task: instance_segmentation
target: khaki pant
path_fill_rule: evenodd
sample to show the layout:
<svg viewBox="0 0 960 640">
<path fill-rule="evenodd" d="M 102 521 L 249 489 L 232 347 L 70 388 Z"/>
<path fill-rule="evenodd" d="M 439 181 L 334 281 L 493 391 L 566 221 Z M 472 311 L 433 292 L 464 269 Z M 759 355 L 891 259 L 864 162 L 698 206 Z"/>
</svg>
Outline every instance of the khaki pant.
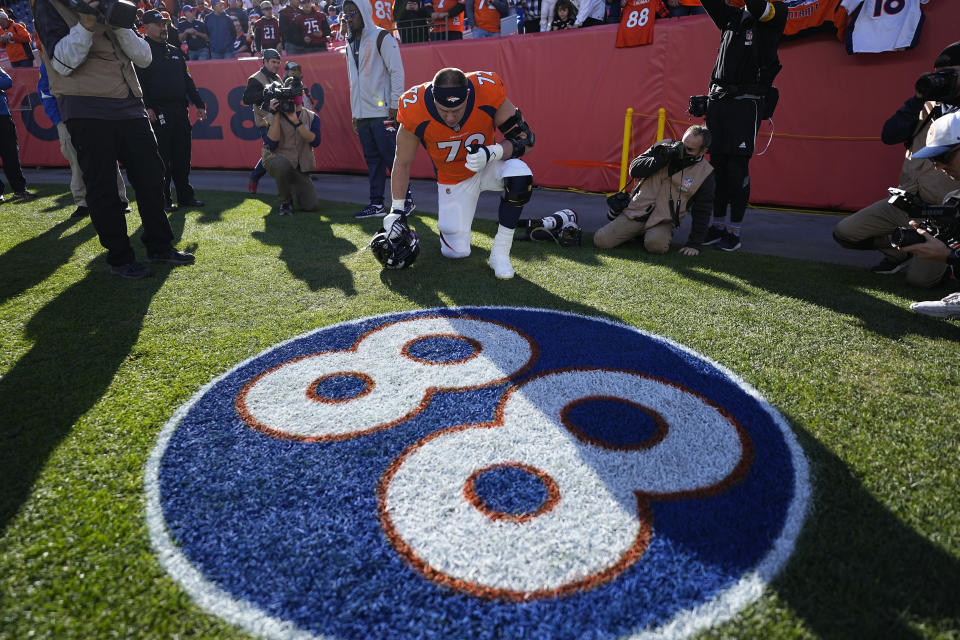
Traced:
<svg viewBox="0 0 960 640">
<path fill-rule="evenodd" d="M 663 254 L 668 251 L 673 233 L 673 221 L 667 220 L 657 224 L 645 230 L 646 221 L 631 220 L 624 214 L 623 213 L 596 232 L 593 239 L 596 248 L 606 249 L 613 248 L 642 235 L 645 249 L 650 253 Z"/>
<path fill-rule="evenodd" d="M 87 206 L 86 199 L 86 189 L 78 162 L 76 153 L 66 126 L 62 121 L 57 126 L 61 152 L 64 157 L 68 161 L 71 171 L 70 189 L 77 206 Z M 129 204 L 126 192 L 126 186 L 118 165 L 117 172 L 117 186 L 120 199 L 125 203 Z"/>
<path fill-rule="evenodd" d="M 295 209 L 299 210 L 312 211 L 317 209 L 317 198 L 315 190 L 309 175 L 302 173 L 287 159 L 278 155 L 273 155 L 264 162 L 264 167 L 270 176 L 276 181 L 281 202 L 292 202 Z"/>
<path fill-rule="evenodd" d="M 881 200 L 841 220 L 834 229 L 834 236 L 839 242 L 859 245 L 864 249 L 876 249 L 895 262 L 900 262 L 908 258 L 910 254 L 902 252 L 890 246 L 888 236 L 897 227 L 908 226 L 909 217 L 905 212 L 890 204 L 885 200 Z M 946 269 L 946 264 L 942 262 L 913 258 L 905 270 L 907 283 L 915 287 L 928 288 L 938 285 Z"/>
</svg>

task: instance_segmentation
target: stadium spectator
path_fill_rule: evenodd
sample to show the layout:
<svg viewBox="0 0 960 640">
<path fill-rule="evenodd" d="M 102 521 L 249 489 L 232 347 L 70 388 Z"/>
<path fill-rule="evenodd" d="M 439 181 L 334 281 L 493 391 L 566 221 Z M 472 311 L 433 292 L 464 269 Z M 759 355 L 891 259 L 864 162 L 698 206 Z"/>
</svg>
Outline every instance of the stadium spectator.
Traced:
<svg viewBox="0 0 960 640">
<path fill-rule="evenodd" d="M 261 138 L 265 138 L 269 123 L 268 119 L 269 113 L 262 108 L 264 100 L 264 88 L 271 83 L 280 81 L 279 73 L 282 62 L 279 52 L 274 49 L 264 49 L 262 56 L 262 68 L 249 77 L 242 98 L 243 103 L 253 108 L 254 122 L 261 134 Z M 258 183 L 266 173 L 261 158 L 249 176 L 248 189 L 249 193 L 256 193 L 258 189 Z"/>
<path fill-rule="evenodd" d="M 393 165 L 395 153 L 397 104 L 404 87 L 404 71 L 398 44 L 389 32 L 379 27 L 373 22 L 371 4 L 365 0 L 347 0 L 343 6 L 343 25 L 347 46 L 347 67 L 353 128 L 359 137 L 368 169 L 369 185 L 369 205 L 355 214 L 356 218 L 383 216 L 387 213 L 383 206 L 387 170 Z M 413 210 L 413 200 L 408 190 L 404 209 L 407 214 Z"/>
<path fill-rule="evenodd" d="M 932 161 L 915 153 L 923 148 L 930 128 L 937 119 L 960 107 L 960 97 L 955 95 L 949 102 L 927 101 L 915 94 L 883 125 L 881 140 L 888 145 L 905 144 L 906 152 L 899 179 L 899 188 L 916 195 L 928 204 L 940 204 L 947 193 L 957 188 L 950 176 L 936 169 Z M 841 220 L 834 229 L 833 237 L 844 248 L 864 250 L 879 250 L 883 256 L 881 261 L 871 269 L 876 274 L 893 274 L 905 269 L 906 282 L 913 286 L 925 288 L 937 285 L 944 276 L 945 266 L 940 262 L 928 260 L 919 255 L 912 259 L 890 246 L 888 236 L 895 228 L 905 226 L 909 219 L 909 215 L 891 204 L 884 198 Z M 960 72 L 960 41 L 947 46 L 934 61 L 934 70 Z"/>
<path fill-rule="evenodd" d="M 503 82 L 495 72 L 475 72 L 467 74 L 456 68 L 440 69 L 431 82 L 413 87 L 401 96 L 396 157 L 391 175 L 392 213 L 399 213 L 405 219 L 403 211 L 410 178 L 410 168 L 422 139 L 437 172 L 440 247 L 443 257 L 464 258 L 470 255 L 471 228 L 480 191 L 502 191 L 498 215 L 499 225 L 488 262 L 497 278 L 508 279 L 515 275 L 509 256 L 516 227 L 524 206 L 531 198 L 533 183 L 532 173 L 528 165 L 519 159 L 535 141 L 533 133 L 507 95 Z M 463 140 L 478 139 L 493 143 L 495 126 L 505 136 L 503 142 L 486 146 L 476 143 L 465 145 Z"/>
<path fill-rule="evenodd" d="M 611 221 L 594 234 L 594 245 L 602 249 L 613 248 L 642 235 L 645 249 L 650 253 L 661 254 L 668 252 L 674 230 L 689 211 L 694 218 L 688 241 L 680 252 L 685 255 L 697 255 L 705 239 L 711 216 L 715 185 L 712 166 L 703 157 L 710 143 L 710 132 L 704 127 L 695 125 L 688 128 L 680 142 L 667 139 L 657 143 L 632 161 L 629 168 L 630 176 L 641 181 L 634 191 L 626 207 L 618 211 L 614 206 L 610 208 Z"/>
<path fill-rule="evenodd" d="M 249 15 L 247 10 L 243 8 L 240 0 L 229 0 L 229 5 L 225 12 L 230 16 L 237 19 L 241 25 L 241 30 L 246 34 L 249 30 Z"/>
<path fill-rule="evenodd" d="M 16 198 L 25 199 L 34 198 L 35 194 L 27 190 L 20 163 L 16 127 L 11 115 L 5 91 L 13 86 L 12 78 L 0 68 L 0 159 L 3 163 L 3 170 Z M 4 184 L 0 181 L 0 201 L 4 190 Z"/>
<path fill-rule="evenodd" d="M 713 217 L 707 243 L 726 251 L 735 251 L 741 247 L 741 230 L 750 191 L 749 162 L 753 154 L 757 131 L 762 120 L 771 116 L 778 95 L 771 84 L 781 68 L 777 51 L 787 20 L 787 7 L 783 1 L 746 0 L 745 9 L 728 4 L 723 0 L 700 0 L 721 33 L 721 42 L 710 82 L 709 99 L 706 111 L 706 125 L 712 135 L 710 158 L 717 180 Z M 728 204 L 730 208 L 730 222 L 726 222 Z"/>
<path fill-rule="evenodd" d="M 226 14 L 224 0 L 214 0 L 213 7 L 213 13 L 207 15 L 204 19 L 209 35 L 209 43 L 212 59 L 228 59 L 232 58 L 233 45 L 236 39 L 236 30 L 230 16 Z"/>
<path fill-rule="evenodd" d="M 523 20 L 521 24 L 521 33 L 531 33 L 540 32 L 540 24 L 541 0 L 522 0 L 519 6 L 522 10 L 523 16 Z"/>
<path fill-rule="evenodd" d="M 77 207 L 70 217 L 75 218 L 81 218 L 90 214 L 86 201 L 86 189 L 78 162 L 76 152 L 71 142 L 69 132 L 62 121 L 56 99 L 49 90 L 49 82 L 45 65 L 41 62 L 39 69 L 39 75 L 37 91 L 46 114 L 52 123 L 56 126 L 62 155 L 68 162 L 71 172 L 70 190 Z M 129 203 L 126 192 L 126 186 L 118 165 L 116 169 L 118 194 L 125 207 L 125 212 L 130 212 Z"/>
<path fill-rule="evenodd" d="M 500 19 L 510 13 L 510 8 L 507 0 L 465 0 L 466 15 L 467 23 L 472 25 L 472 38 L 478 38 L 495 37 L 500 35 Z"/>
<path fill-rule="evenodd" d="M 605 23 L 605 4 L 604 0 L 579 0 L 579 2 L 575 2 L 577 9 L 575 24 L 576 27 L 589 27 L 601 25 Z"/>
<path fill-rule="evenodd" d="M 682 17 L 692 15 L 701 15 L 706 13 L 706 9 L 701 5 L 700 0 L 665 0 L 667 6 L 669 10 L 668 17 Z"/>
<path fill-rule="evenodd" d="M 195 5 L 196 13 L 196 17 L 201 20 L 205 20 L 206 16 L 212 13 L 212 10 L 210 4 L 207 0 L 196 0 Z"/>
<path fill-rule="evenodd" d="M 952 180 L 955 187 L 960 187 L 960 116 L 960 111 L 955 111 L 938 119 L 931 125 L 926 146 L 914 153 L 913 158 L 930 160 L 938 170 L 942 172 Z M 944 268 L 955 274 L 960 273 L 960 245 L 949 246 L 939 239 L 931 236 L 914 221 L 910 221 L 910 225 L 914 227 L 923 238 L 924 242 L 903 247 L 902 251 L 910 253 L 923 261 L 945 263 Z M 960 318 L 960 292 L 955 292 L 938 301 L 919 302 L 911 304 L 911 309 L 921 314 L 945 318 Z M 960 199 L 960 188 L 945 195 L 942 203 L 956 206 Z"/>
<path fill-rule="evenodd" d="M 29 0 L 4 0 L 4 2 L 0 2 L 0 6 L 12 21 L 22 23 L 26 27 L 26 31 L 31 34 L 35 33 L 34 20 Z"/>
<path fill-rule="evenodd" d="M 278 19 L 273 14 L 273 4 L 268 0 L 263 0 L 260 5 L 261 13 L 261 17 L 253 23 L 253 35 L 254 53 L 261 53 L 268 49 L 279 50 L 282 46 L 282 41 L 280 27 Z"/>
<path fill-rule="evenodd" d="M 150 275 L 149 269 L 137 263 L 127 232 L 124 206 L 117 194 L 116 169 L 118 161 L 122 162 L 135 189 L 148 260 L 176 265 L 193 264 L 194 255 L 174 250 L 172 229 L 163 208 L 162 182 L 163 166 L 154 134 L 146 117 L 141 88 L 133 64 L 143 67 L 151 61 L 150 46 L 132 30 L 100 24 L 95 15 L 79 12 L 55 0 L 35 0 L 35 21 L 51 88 L 71 137 L 83 175 L 91 219 L 101 243 L 107 250 L 107 260 L 113 274 L 135 280 Z"/>
<path fill-rule="evenodd" d="M 251 45 L 252 40 L 243 29 L 239 20 L 231 15 L 237 35 L 232 50 L 234 58 L 244 57 L 248 57 L 252 55 Z"/>
<path fill-rule="evenodd" d="M 172 203 L 170 187 L 171 179 L 176 189 L 179 206 L 201 207 L 204 203 L 196 199 L 194 190 L 189 181 L 192 143 L 191 133 L 192 127 L 189 120 L 188 103 L 192 103 L 197 109 L 199 121 L 206 118 L 205 105 L 188 70 L 181 51 L 166 41 L 168 21 L 157 9 L 145 13 L 143 19 L 152 56 L 150 65 L 136 70 L 143 92 L 143 98 L 164 166 L 164 179 L 163 190 L 165 209 L 170 212 L 178 208 Z"/>
<path fill-rule="evenodd" d="M 554 8 L 555 16 L 551 24 L 551 31 L 555 31 L 575 28 L 576 9 L 571 0 L 558 0 Z"/>
<path fill-rule="evenodd" d="M 301 5 L 299 14 L 295 16 L 293 22 L 297 26 L 303 44 L 300 53 L 322 52 L 327 50 L 327 40 L 332 33 L 324 13 L 318 10 L 311 0 L 305 0 Z"/>
<path fill-rule="evenodd" d="M 300 39 L 299 31 L 293 23 L 293 19 L 299 12 L 299 0 L 280 0 L 275 6 L 275 11 L 280 27 L 281 38 L 283 42 L 284 51 L 288 54 L 293 54 L 298 53 L 297 47 L 297 43 L 292 42 L 291 38 Z M 277 6 L 281 6 L 278 10 Z"/>
<path fill-rule="evenodd" d="M 208 30 L 205 22 L 196 18 L 196 11 L 192 5 L 183 5 L 183 16 L 178 24 L 178 31 L 180 35 L 180 41 L 186 43 L 188 59 L 192 61 L 210 60 L 209 37 Z"/>
<path fill-rule="evenodd" d="M 429 20 L 432 10 L 430 6 L 424 6 L 423 0 L 395 0 L 393 11 L 401 41 L 405 43 L 427 42 L 429 38 Z"/>
<path fill-rule="evenodd" d="M 317 196 L 308 173 L 317 169 L 313 149 L 319 145 L 321 140 L 320 119 L 311 111 L 302 105 L 303 96 L 299 96 L 293 100 L 294 111 L 290 112 L 283 110 L 276 99 L 271 100 L 272 121 L 268 128 L 263 149 L 263 163 L 267 171 L 277 182 L 280 202 L 278 215 L 290 215 L 296 210 L 314 211 L 317 207 Z"/>
<path fill-rule="evenodd" d="M 13 67 L 33 67 L 34 57 L 31 46 L 31 38 L 30 33 L 24 23 L 13 22 L 5 11 L 0 10 L 0 43 L 3 47 Z"/>
<path fill-rule="evenodd" d="M 431 41 L 463 40 L 463 23 L 465 8 L 463 0 L 423 0 L 424 6 L 430 8 L 431 12 L 432 26 L 430 36 Z"/>
</svg>

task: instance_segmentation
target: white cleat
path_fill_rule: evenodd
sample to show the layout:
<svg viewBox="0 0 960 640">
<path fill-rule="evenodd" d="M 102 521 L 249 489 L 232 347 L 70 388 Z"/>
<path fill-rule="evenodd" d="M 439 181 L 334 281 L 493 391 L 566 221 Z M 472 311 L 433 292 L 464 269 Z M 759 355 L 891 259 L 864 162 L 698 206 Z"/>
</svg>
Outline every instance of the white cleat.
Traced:
<svg viewBox="0 0 960 640">
<path fill-rule="evenodd" d="M 515 274 L 508 255 L 495 255 L 491 253 L 488 262 L 489 266 L 494 270 L 495 276 L 499 279 L 511 279 Z"/>
</svg>

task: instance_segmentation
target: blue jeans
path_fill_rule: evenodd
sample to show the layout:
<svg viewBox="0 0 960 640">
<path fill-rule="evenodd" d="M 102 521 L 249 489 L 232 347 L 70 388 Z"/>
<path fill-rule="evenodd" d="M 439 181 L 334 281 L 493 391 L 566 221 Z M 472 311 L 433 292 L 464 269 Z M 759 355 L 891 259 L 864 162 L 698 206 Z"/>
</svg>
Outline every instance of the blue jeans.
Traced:
<svg viewBox="0 0 960 640">
<path fill-rule="evenodd" d="M 262 177 L 267 173 L 261 158 L 249 175 L 249 181 L 254 182 L 259 182 Z M 257 127 L 262 139 L 266 140 L 266 135 L 267 127 Z"/>
<path fill-rule="evenodd" d="M 212 59 L 232 59 L 234 56 L 232 51 L 219 52 L 211 51 L 211 55 Z"/>
<path fill-rule="evenodd" d="M 195 61 L 210 60 L 210 50 L 206 48 L 203 49 L 191 50 L 188 51 L 188 57 L 190 61 Z"/>
<path fill-rule="evenodd" d="M 492 32 L 481 29 L 475 26 L 472 30 L 472 38 L 478 38 L 499 37 L 501 33 L 497 32 Z"/>
<path fill-rule="evenodd" d="M 383 204 L 386 179 L 386 170 L 393 165 L 396 141 L 395 136 L 387 135 L 383 121 L 387 118 L 383 116 L 378 118 L 369 118 L 359 119 L 357 124 L 358 132 L 368 170 L 370 189 L 370 204 Z"/>
</svg>

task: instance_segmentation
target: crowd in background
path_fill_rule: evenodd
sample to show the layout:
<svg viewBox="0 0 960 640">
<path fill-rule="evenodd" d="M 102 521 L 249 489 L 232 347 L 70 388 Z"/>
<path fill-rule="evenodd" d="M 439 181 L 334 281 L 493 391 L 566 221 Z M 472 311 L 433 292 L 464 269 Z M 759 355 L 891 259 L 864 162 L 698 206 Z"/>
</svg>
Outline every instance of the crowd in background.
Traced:
<svg viewBox="0 0 960 640">
<path fill-rule="evenodd" d="M 139 14 L 156 8 L 171 20 L 169 42 L 179 45 L 190 60 L 221 59 L 254 56 L 273 48 L 292 56 L 325 51 L 343 43 L 340 25 L 342 7 L 337 0 L 195 0 L 194 4 L 177 0 L 138 0 Z M 379 26 L 395 33 L 401 43 L 454 40 L 579 28 L 619 22 L 624 0 L 444 0 L 373 0 L 374 14 Z M 13 67 L 39 66 L 32 14 L 28 0 L 0 0 L 0 45 Z M 657 0 L 657 16 L 662 18 L 701 14 L 703 10 L 698 0 Z M 143 23 L 138 23 L 139 32 L 144 33 Z"/>
</svg>

